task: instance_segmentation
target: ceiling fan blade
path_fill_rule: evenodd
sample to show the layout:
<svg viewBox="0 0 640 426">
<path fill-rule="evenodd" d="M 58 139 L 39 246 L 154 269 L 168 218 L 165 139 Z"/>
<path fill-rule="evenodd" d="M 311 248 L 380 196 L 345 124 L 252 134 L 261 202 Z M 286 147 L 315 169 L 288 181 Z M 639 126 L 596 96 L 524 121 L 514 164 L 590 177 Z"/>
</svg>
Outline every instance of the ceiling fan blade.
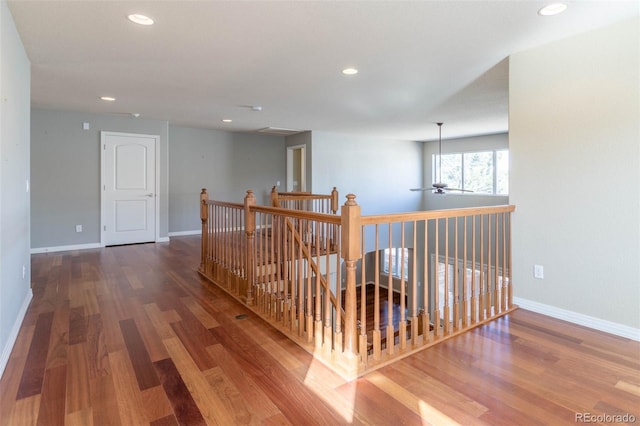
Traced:
<svg viewBox="0 0 640 426">
<path fill-rule="evenodd" d="M 423 191 L 421 192 L 431 190 L 434 188 L 411 188 L 410 191 Z"/>
<path fill-rule="evenodd" d="M 475 192 L 472 190 L 456 188 L 452 188 L 446 187 L 447 188 L 443 188 L 447 191 L 451 191 L 468 192 Z"/>
</svg>

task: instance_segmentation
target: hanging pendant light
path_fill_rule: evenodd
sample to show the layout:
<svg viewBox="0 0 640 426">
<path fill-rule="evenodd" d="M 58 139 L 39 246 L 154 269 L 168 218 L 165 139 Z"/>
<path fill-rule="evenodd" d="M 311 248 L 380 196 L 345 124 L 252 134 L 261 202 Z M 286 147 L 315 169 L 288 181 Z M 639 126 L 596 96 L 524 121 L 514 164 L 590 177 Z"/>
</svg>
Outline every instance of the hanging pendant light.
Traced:
<svg viewBox="0 0 640 426">
<path fill-rule="evenodd" d="M 438 130 L 438 182 L 432 184 L 431 188 L 413 188 L 409 190 L 414 191 L 426 191 L 431 190 L 435 194 L 442 195 L 446 194 L 446 191 L 469 192 L 473 192 L 473 191 L 464 189 L 454 188 L 449 188 L 447 184 L 442 182 L 442 128 L 443 122 L 437 122 Z"/>
</svg>

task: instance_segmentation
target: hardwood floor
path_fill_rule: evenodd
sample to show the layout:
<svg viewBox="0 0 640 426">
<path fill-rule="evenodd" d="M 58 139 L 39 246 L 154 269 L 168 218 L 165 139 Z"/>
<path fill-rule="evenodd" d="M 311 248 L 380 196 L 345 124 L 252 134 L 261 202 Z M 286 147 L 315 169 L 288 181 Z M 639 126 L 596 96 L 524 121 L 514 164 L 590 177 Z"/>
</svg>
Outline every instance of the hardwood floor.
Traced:
<svg viewBox="0 0 640 426">
<path fill-rule="evenodd" d="M 32 255 L 33 299 L 0 384 L 0 424 L 5 425 L 125 425 L 274 424 L 309 425 L 370 424 L 374 425 L 423 424 L 547 425 L 572 424 L 588 419 L 610 424 L 623 417 L 591 417 L 628 415 L 640 423 L 640 343 L 624 339 L 521 310 L 346 384 L 311 356 L 195 273 L 199 262 L 199 237 L 177 237 L 166 243 Z"/>
</svg>

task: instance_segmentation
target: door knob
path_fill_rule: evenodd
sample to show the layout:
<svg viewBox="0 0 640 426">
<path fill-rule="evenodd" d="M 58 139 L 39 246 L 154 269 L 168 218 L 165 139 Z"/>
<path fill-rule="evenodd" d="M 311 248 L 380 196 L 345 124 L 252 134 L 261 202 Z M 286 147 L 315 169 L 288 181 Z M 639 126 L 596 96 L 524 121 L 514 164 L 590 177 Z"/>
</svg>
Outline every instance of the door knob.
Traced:
<svg viewBox="0 0 640 426">
<path fill-rule="evenodd" d="M 154 194 L 153 193 L 150 193 L 145 195 L 147 197 L 151 197 L 149 198 L 153 197 Z"/>
</svg>

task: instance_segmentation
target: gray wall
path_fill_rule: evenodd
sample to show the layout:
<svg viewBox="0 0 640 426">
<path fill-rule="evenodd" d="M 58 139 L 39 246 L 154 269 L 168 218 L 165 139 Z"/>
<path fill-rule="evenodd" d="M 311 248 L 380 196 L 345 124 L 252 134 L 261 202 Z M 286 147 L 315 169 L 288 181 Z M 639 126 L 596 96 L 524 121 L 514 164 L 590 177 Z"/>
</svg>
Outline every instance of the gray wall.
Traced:
<svg viewBox="0 0 640 426">
<path fill-rule="evenodd" d="M 0 376 L 2 375 L 32 294 L 30 287 L 30 210 L 30 198 L 27 189 L 30 168 L 29 164 L 30 76 L 30 65 L 6 2 L 2 1 L 0 5 L 0 90 L 2 102 L 0 102 L 0 352 Z"/>
<path fill-rule="evenodd" d="M 509 203 L 509 196 L 484 195 L 469 193 L 462 193 L 450 192 L 445 195 L 438 194 L 434 194 L 430 191 L 424 191 L 423 210 L 433 210 L 497 205 L 504 205 Z M 495 134 L 464 138 L 442 140 L 442 153 L 469 152 L 476 150 L 509 149 L 508 134 L 506 133 Z M 433 184 L 432 179 L 432 155 L 438 153 L 438 141 L 424 142 L 424 177 L 422 187 L 429 187 Z"/>
<path fill-rule="evenodd" d="M 58 111 L 33 108 L 32 112 L 31 131 L 32 208 L 31 225 L 32 229 L 31 248 L 37 248 L 95 244 L 100 242 L 100 131 L 110 131 L 159 135 L 160 143 L 157 154 L 160 162 L 160 187 L 158 191 L 160 207 L 160 238 L 166 238 L 168 233 L 168 125 L 166 121 L 150 120 L 117 115 L 103 115 Z M 79 224 L 83 226 L 83 233 L 76 233 L 74 227 Z M 90 130 L 83 130 L 82 122 L 90 122 Z"/>
<path fill-rule="evenodd" d="M 639 60 L 640 42 L 640 19 L 635 19 L 513 55 L 510 61 L 510 102 L 511 202 L 517 206 L 513 222 L 513 271 L 515 295 L 524 299 L 635 328 L 640 328 L 640 126 Z M 545 280 L 533 279 L 533 264 L 544 265 Z"/>
<path fill-rule="evenodd" d="M 199 194 L 201 188 L 206 188 L 211 199 L 242 203 L 247 189 L 253 190 L 259 204 L 268 205 L 270 191 L 279 179 L 284 184 L 286 168 L 286 154 L 284 137 L 244 133 L 232 133 L 221 131 L 170 126 L 169 163 L 169 228 L 171 233 L 189 232 L 200 229 Z"/>
<path fill-rule="evenodd" d="M 408 189 L 420 186 L 422 181 L 422 143 L 413 141 L 402 141 L 314 131 L 312 135 L 313 142 L 312 149 L 313 169 L 312 173 L 313 193 L 329 193 L 335 185 L 340 193 L 340 205 L 344 204 L 348 192 L 357 195 L 356 201 L 361 207 L 363 215 L 405 212 L 420 210 L 422 195 Z"/>
</svg>

